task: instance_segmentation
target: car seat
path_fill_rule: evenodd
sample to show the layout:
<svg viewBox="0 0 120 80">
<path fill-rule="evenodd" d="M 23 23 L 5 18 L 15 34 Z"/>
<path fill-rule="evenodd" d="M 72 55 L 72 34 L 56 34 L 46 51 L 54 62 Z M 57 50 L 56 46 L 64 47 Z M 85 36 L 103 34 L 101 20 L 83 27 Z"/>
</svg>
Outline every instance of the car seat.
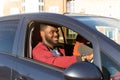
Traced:
<svg viewBox="0 0 120 80">
<path fill-rule="evenodd" d="M 29 35 L 30 35 L 29 38 L 29 46 L 28 57 L 31 58 L 32 58 L 32 50 L 38 43 L 42 41 L 42 38 L 41 40 L 39 29 L 40 31 L 40 24 L 39 24 L 35 22 L 31 24 L 33 25 L 29 26 L 31 27 Z"/>
</svg>

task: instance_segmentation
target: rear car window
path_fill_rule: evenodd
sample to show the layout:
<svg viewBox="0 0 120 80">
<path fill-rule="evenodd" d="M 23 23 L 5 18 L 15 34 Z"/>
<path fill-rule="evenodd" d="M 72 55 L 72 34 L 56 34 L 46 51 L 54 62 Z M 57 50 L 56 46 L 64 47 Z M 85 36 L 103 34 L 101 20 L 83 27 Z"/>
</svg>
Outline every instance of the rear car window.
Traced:
<svg viewBox="0 0 120 80">
<path fill-rule="evenodd" d="M 12 53 L 13 44 L 16 32 L 18 24 L 18 21 L 3 21 L 1 22 L 0 23 L 0 52 L 7 52 Z"/>
</svg>

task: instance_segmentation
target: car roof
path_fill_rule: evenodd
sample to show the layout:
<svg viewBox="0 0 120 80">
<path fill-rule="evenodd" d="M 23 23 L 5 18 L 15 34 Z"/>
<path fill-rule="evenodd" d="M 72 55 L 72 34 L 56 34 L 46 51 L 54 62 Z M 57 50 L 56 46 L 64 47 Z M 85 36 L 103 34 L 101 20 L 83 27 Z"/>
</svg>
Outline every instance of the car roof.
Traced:
<svg viewBox="0 0 120 80">
<path fill-rule="evenodd" d="M 44 16 L 49 16 L 53 17 L 51 16 L 58 17 L 62 17 L 63 19 L 64 16 L 74 18 L 79 17 L 80 18 L 84 18 L 82 17 L 87 18 L 89 17 L 90 19 L 90 17 L 95 18 L 111 18 L 109 17 L 101 16 L 89 14 L 71 14 L 73 13 L 67 14 L 54 13 L 44 12 L 38 12 L 34 13 L 28 13 L 16 14 L 12 15 L 2 16 L 0 17 L 0 21 L 5 20 L 18 19 L 29 16 L 33 17 L 32 16 L 38 15 L 41 16 L 39 15 Z M 112 19 L 114 19 L 113 17 Z"/>
</svg>

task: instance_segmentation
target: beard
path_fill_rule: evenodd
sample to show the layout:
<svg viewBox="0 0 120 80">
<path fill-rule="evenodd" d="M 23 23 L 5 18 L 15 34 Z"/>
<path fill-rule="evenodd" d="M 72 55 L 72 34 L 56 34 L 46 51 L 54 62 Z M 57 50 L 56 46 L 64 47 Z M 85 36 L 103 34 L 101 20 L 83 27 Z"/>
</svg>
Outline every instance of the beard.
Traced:
<svg viewBox="0 0 120 80">
<path fill-rule="evenodd" d="M 51 38 L 50 38 L 46 36 L 45 35 L 45 39 L 47 43 L 53 45 L 53 46 L 57 46 L 58 45 L 58 41 L 51 40 L 53 39 Z M 58 38 L 57 36 L 56 38 Z"/>
</svg>

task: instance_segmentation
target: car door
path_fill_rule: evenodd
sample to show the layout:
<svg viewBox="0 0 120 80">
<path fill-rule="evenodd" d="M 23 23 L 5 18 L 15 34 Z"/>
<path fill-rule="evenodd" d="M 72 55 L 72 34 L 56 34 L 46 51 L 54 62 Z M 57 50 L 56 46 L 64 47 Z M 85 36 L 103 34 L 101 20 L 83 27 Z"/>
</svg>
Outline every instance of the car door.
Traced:
<svg viewBox="0 0 120 80">
<path fill-rule="evenodd" d="M 20 40 L 18 48 L 17 46 L 18 50 L 18 54 L 16 60 L 15 59 L 16 65 L 14 69 L 14 70 L 18 73 L 14 75 L 16 76 L 20 79 L 25 80 L 68 80 L 64 78 L 64 69 L 63 69 L 53 66 L 40 62 L 37 61 L 32 59 L 33 58 L 29 58 L 28 56 L 31 51 L 29 46 L 31 46 L 31 40 L 30 40 L 31 38 L 32 28 L 30 27 L 31 23 L 37 22 L 40 23 L 52 23 L 53 25 L 64 26 L 68 28 L 70 28 L 75 31 L 76 29 L 79 33 L 79 30 L 81 30 L 78 26 L 80 25 L 78 24 L 74 25 L 74 20 L 67 18 L 67 17 L 65 18 L 65 16 L 59 16 L 55 15 L 57 17 L 54 17 L 54 15 L 45 15 L 43 14 L 40 15 L 36 14 L 38 15 L 34 15 L 28 16 L 26 14 L 26 17 L 23 22 L 21 30 L 22 31 L 20 35 Z M 79 34 L 81 33 L 84 37 L 84 35 L 89 35 L 87 36 L 91 35 L 85 32 L 87 31 L 81 31 Z M 93 39 L 93 42 L 96 40 L 92 38 L 91 37 L 91 42 Z M 63 19 L 66 19 L 69 21 L 66 24 L 66 20 Z M 18 49 L 20 48 L 22 47 L 22 49 Z"/>
<path fill-rule="evenodd" d="M 17 29 L 19 21 L 17 20 L 2 20 L 4 21 L 0 21 L 0 80 L 12 80 L 12 72 L 15 72 L 11 70 L 13 69 L 14 66 L 14 62 L 15 64 L 14 60 L 15 56 L 12 52 L 14 42 L 15 36 Z"/>
</svg>

